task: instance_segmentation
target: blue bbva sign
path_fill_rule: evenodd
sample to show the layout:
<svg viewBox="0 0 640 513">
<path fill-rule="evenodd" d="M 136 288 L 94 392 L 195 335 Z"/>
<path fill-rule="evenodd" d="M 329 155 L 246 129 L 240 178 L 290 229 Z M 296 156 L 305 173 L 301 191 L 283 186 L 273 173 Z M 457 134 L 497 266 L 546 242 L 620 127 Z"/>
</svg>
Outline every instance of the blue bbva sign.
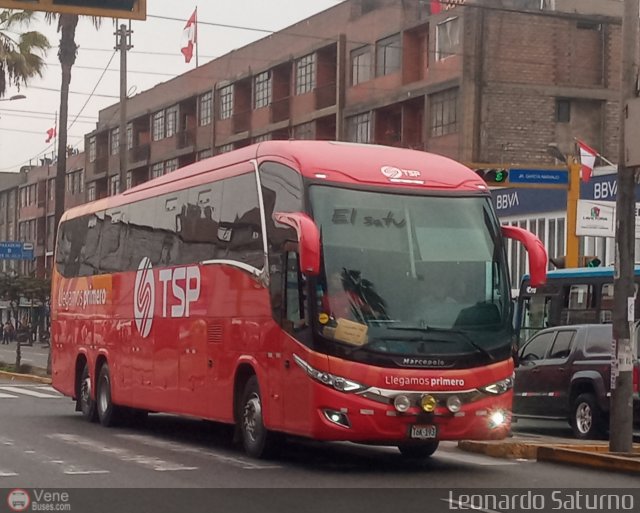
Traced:
<svg viewBox="0 0 640 513">
<path fill-rule="evenodd" d="M 541 189 L 506 188 L 492 190 L 492 198 L 499 217 L 504 217 L 516 215 L 545 213 L 547 212 L 566 211 L 567 203 L 567 191 L 562 189 Z M 615 201 L 617 193 L 617 174 L 594 176 L 588 183 L 581 183 L 580 199 L 606 201 Z M 635 190 L 636 201 L 640 201 L 640 184 Z"/>
</svg>

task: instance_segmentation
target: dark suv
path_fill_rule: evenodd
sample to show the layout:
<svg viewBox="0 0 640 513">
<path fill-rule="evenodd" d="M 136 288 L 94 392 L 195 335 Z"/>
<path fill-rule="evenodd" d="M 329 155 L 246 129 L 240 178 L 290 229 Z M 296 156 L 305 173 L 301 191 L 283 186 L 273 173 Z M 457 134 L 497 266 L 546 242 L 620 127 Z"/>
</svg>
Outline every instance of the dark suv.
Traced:
<svg viewBox="0 0 640 513">
<path fill-rule="evenodd" d="M 531 417 L 555 419 L 568 419 L 576 437 L 585 439 L 601 437 L 607 430 L 610 395 L 612 326 L 608 324 L 586 324 L 549 328 L 539 331 L 524 344 L 518 353 L 518 365 L 515 374 L 513 413 L 517 417 Z M 638 394 L 638 361 L 634 366 L 634 423 L 640 423 L 640 402 Z"/>
</svg>

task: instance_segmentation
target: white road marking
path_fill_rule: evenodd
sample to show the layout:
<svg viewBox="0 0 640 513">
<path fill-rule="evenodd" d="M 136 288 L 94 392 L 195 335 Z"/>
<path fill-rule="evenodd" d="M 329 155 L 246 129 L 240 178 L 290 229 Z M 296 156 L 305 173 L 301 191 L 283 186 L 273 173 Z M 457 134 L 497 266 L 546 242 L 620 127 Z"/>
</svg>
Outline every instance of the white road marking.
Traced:
<svg viewBox="0 0 640 513">
<path fill-rule="evenodd" d="M 117 437 L 137 442 L 149 446 L 168 450 L 184 454 L 193 454 L 213 459 L 217 461 L 244 469 L 257 470 L 281 468 L 279 465 L 267 465 L 254 462 L 248 459 L 238 457 L 226 456 L 215 451 L 207 450 L 201 447 L 192 446 L 187 444 L 159 439 L 144 435 L 126 434 L 118 434 Z"/>
<path fill-rule="evenodd" d="M 167 461 L 151 456 L 136 454 L 126 449 L 110 446 L 109 447 L 101 445 L 102 442 L 95 441 L 86 438 L 71 434 L 64 434 L 63 433 L 46 435 L 50 438 L 57 440 L 95 452 L 114 457 L 122 461 L 134 463 L 153 470 L 161 472 L 172 471 L 188 471 L 197 470 L 198 467 L 185 466 L 178 463 Z"/>
<path fill-rule="evenodd" d="M 82 467 L 67 463 L 63 460 L 50 460 L 49 463 L 55 464 L 61 466 L 65 475 L 84 475 L 103 474 L 107 474 L 111 472 L 109 470 L 91 469 L 86 469 Z"/>
<path fill-rule="evenodd" d="M 47 394 L 33 390 L 24 387 L 6 386 L 0 386 L 0 390 L 7 392 L 24 395 L 37 398 L 50 399 L 56 399 L 62 397 L 59 395 L 54 395 L 47 393 Z"/>
<path fill-rule="evenodd" d="M 0 393 L 0 399 L 18 398 L 18 396 L 2 393 Z"/>
<path fill-rule="evenodd" d="M 18 474 L 12 471 L 4 470 L 0 469 L 0 478 L 5 477 L 11 477 L 18 476 Z"/>
<path fill-rule="evenodd" d="M 432 458 L 437 459 L 447 459 L 453 461 L 483 466 L 495 466 L 516 465 L 519 463 L 503 459 L 486 456 L 481 456 L 445 451 L 437 451 Z"/>
</svg>

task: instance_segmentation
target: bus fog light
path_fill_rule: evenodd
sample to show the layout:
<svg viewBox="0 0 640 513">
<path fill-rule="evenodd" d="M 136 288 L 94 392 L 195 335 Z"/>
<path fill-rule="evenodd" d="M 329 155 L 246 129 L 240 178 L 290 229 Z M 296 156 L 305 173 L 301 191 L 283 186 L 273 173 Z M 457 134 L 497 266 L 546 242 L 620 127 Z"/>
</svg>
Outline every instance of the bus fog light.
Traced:
<svg viewBox="0 0 640 513">
<path fill-rule="evenodd" d="M 497 428 L 502 426 L 506 423 L 507 417 L 503 411 L 499 410 L 490 414 L 489 420 L 489 424 L 491 428 Z"/>
<path fill-rule="evenodd" d="M 446 402 L 447 408 L 448 408 L 450 412 L 455 413 L 459 412 L 461 408 L 462 404 L 460 399 L 458 396 L 454 395 L 448 398 Z"/>
<path fill-rule="evenodd" d="M 427 395 L 422 396 L 420 403 L 421 407 L 425 412 L 430 413 L 434 411 L 437 405 L 437 401 L 435 397 L 431 395 L 427 394 Z"/>
<path fill-rule="evenodd" d="M 401 394 L 394 397 L 394 406 L 397 411 L 402 413 L 407 412 L 411 405 L 409 398 L 405 395 Z"/>
<path fill-rule="evenodd" d="M 332 423 L 345 427 L 350 428 L 350 423 L 348 418 L 345 413 L 329 409 L 324 409 L 323 413 L 326 419 Z"/>
</svg>

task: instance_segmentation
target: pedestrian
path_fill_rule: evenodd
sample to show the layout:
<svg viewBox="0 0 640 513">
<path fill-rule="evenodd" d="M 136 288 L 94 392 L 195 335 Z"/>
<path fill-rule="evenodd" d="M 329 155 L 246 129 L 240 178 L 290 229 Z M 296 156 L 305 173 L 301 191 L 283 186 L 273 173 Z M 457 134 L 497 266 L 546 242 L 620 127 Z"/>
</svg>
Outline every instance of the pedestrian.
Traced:
<svg viewBox="0 0 640 513">
<path fill-rule="evenodd" d="M 11 320 L 7 320 L 4 325 L 3 327 L 2 342 L 3 345 L 8 345 L 10 342 L 12 337 L 13 327 L 10 321 Z"/>
</svg>

